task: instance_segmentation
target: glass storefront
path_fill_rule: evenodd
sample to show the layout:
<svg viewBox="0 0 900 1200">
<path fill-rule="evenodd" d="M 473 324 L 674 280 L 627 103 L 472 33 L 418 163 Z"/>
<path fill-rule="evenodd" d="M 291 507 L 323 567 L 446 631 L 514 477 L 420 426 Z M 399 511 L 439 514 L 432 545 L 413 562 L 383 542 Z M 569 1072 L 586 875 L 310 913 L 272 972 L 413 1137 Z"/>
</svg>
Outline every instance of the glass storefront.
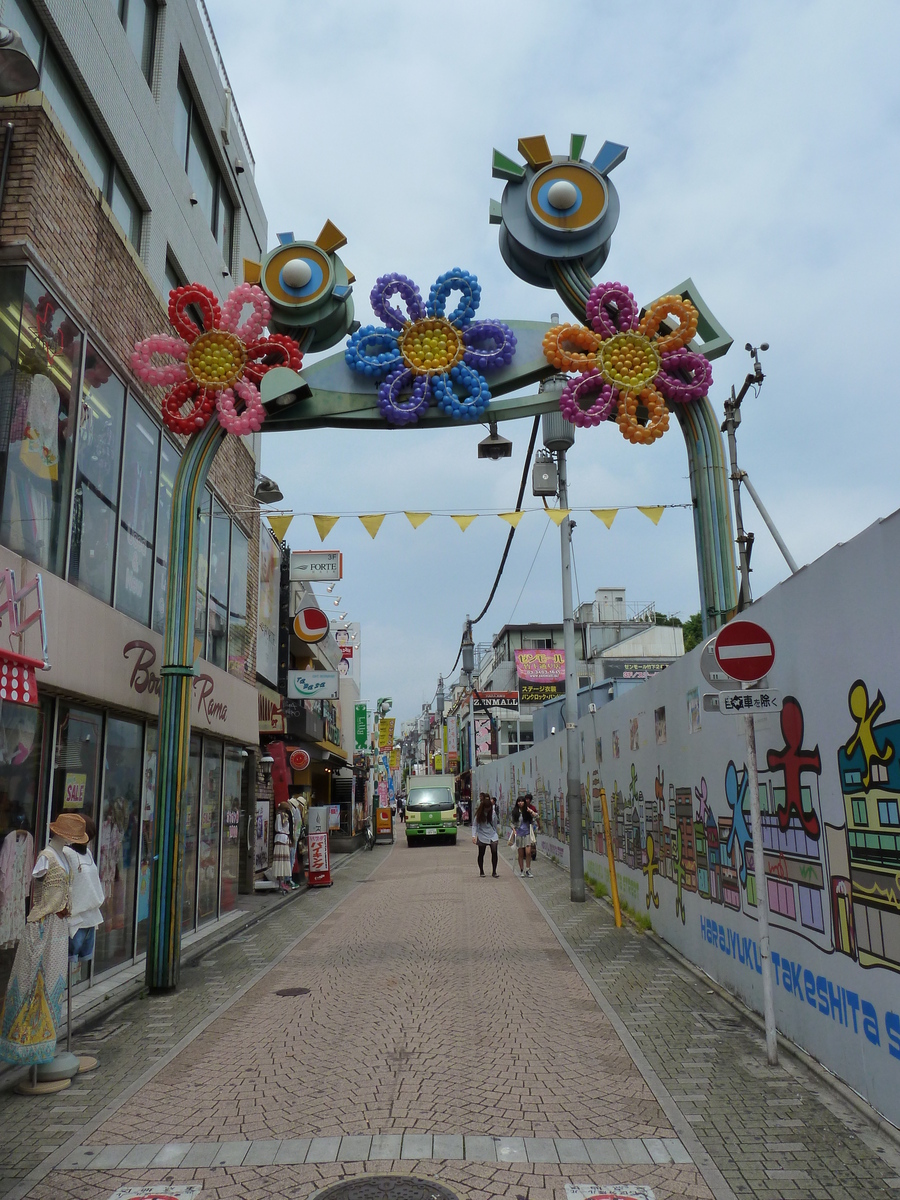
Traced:
<svg viewBox="0 0 900 1200">
<path fill-rule="evenodd" d="M 23 897 L 31 891 L 23 866 L 26 853 L 36 856 L 48 839 L 48 823 L 64 812 L 78 813 L 94 822 L 97 833 L 91 845 L 105 895 L 92 968 L 82 966 L 81 981 L 129 964 L 147 952 L 157 799 L 158 730 L 154 723 L 45 696 L 37 707 L 4 703 L 0 709 L 0 1001 L 3 995 L 25 913 L 25 904 L 12 904 L 13 892 L 3 885 L 19 870 Z M 239 894 L 241 804 L 246 802 L 245 751 L 215 738 L 192 736 L 188 782 L 185 793 L 185 838 L 182 931 L 186 934 L 234 909 Z"/>
</svg>

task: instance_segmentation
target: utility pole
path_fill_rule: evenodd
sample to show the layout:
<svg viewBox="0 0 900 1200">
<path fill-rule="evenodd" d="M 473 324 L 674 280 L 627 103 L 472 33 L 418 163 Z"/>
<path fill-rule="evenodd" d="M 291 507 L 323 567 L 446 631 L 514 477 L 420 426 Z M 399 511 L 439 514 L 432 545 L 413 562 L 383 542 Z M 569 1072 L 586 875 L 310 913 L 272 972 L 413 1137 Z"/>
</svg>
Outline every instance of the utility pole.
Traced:
<svg viewBox="0 0 900 1200">
<path fill-rule="evenodd" d="M 753 370 L 747 376 L 737 396 L 732 386 L 730 398 L 724 404 L 725 419 L 720 429 L 727 437 L 731 469 L 730 476 L 732 487 L 741 582 L 738 605 L 738 612 L 742 611 L 750 605 L 752 599 L 749 579 L 751 554 L 754 542 L 754 534 L 745 532 L 743 525 L 740 484 L 745 485 L 792 573 L 797 573 L 798 567 L 745 471 L 739 468 L 737 460 L 736 430 L 741 421 L 741 404 L 750 388 L 760 386 L 765 378 L 759 359 L 759 353 L 768 350 L 768 343 L 763 342 L 757 349 L 747 342 L 745 348 L 751 355 Z"/>
<path fill-rule="evenodd" d="M 577 728 L 577 677 L 571 561 L 571 537 L 575 524 L 567 515 L 560 524 L 564 642 L 566 678 L 565 699 L 566 759 L 567 763 L 567 810 L 569 821 L 570 899 L 577 903 L 585 903 L 584 858 L 582 835 L 582 805 Z M 550 412 L 542 416 L 544 446 L 557 456 L 559 505 L 562 510 L 568 508 L 566 451 L 575 443 L 575 428 L 557 412 Z M 544 381 L 543 390 L 549 391 L 553 381 Z"/>
</svg>

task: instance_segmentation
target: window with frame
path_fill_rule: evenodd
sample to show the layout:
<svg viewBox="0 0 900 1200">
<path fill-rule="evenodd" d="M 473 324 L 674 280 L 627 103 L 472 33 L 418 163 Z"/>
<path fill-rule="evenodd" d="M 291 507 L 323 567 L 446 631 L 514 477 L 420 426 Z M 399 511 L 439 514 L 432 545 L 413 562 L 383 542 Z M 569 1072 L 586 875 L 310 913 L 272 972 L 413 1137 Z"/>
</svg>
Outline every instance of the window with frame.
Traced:
<svg viewBox="0 0 900 1200">
<path fill-rule="evenodd" d="M 5 0 L 4 20 L 21 34 L 26 49 L 39 69 L 40 86 L 78 154 L 131 243 L 139 250 L 143 215 L 143 210 L 95 124 L 29 0 Z M 150 0 L 128 0 L 134 4 L 150 3 Z"/>
<path fill-rule="evenodd" d="M 865 797 L 852 797 L 852 812 L 855 825 L 868 826 L 868 818 L 867 803 Z"/>
<path fill-rule="evenodd" d="M 152 78 L 155 49 L 157 17 L 157 0 L 113 0 L 128 41 L 140 66 L 149 87 L 152 83 Z"/>
<path fill-rule="evenodd" d="M 900 826 L 900 805 L 896 799 L 878 800 L 879 821 L 882 826 Z"/>
<path fill-rule="evenodd" d="M 173 132 L 173 143 L 193 188 L 196 204 L 203 213 L 230 273 L 233 253 L 234 206 L 222 175 L 218 168 L 215 153 L 205 130 L 200 110 L 195 102 L 184 72 L 180 69 L 178 78 L 176 111 Z"/>
<path fill-rule="evenodd" d="M 116 558 L 117 564 L 115 607 L 146 626 L 150 624 L 152 594 L 153 552 L 160 431 L 133 395 L 128 395 L 119 514 L 119 532 Z"/>
</svg>

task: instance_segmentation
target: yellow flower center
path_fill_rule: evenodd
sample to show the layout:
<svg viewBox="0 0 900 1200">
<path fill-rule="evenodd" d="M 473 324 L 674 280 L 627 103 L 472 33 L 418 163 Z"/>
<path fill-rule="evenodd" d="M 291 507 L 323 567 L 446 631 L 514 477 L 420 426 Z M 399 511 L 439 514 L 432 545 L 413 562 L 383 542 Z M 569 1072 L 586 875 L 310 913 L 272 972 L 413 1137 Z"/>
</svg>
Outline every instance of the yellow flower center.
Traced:
<svg viewBox="0 0 900 1200">
<path fill-rule="evenodd" d="M 639 334 L 628 332 L 615 335 L 601 345 L 598 356 L 601 373 L 607 382 L 621 389 L 638 390 L 654 378 L 659 371 L 660 363 L 658 352 L 647 338 Z"/>
<path fill-rule="evenodd" d="M 213 330 L 200 335 L 189 348 L 186 364 L 190 377 L 203 387 L 223 389 L 233 385 L 240 377 L 246 361 L 246 350 L 240 339 L 233 334 L 222 330 Z"/>
<path fill-rule="evenodd" d="M 431 375 L 447 372 L 464 357 L 465 347 L 460 332 L 444 318 L 426 318 L 406 326 L 398 338 L 398 345 L 405 362 L 414 373 Z"/>
</svg>

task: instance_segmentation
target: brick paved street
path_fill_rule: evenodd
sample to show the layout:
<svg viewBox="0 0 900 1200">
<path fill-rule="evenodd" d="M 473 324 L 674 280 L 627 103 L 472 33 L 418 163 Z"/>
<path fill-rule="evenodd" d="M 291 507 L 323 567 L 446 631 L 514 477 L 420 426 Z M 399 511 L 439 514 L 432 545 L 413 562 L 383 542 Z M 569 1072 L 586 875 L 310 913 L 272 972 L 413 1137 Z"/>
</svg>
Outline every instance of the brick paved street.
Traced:
<svg viewBox="0 0 900 1200">
<path fill-rule="evenodd" d="M 900 1195 L 900 1155 L 895 1145 L 807 1067 L 789 1056 L 770 1072 L 756 1027 L 650 938 L 615 926 L 605 904 L 570 905 L 567 876 L 542 858 L 532 880 L 518 880 L 505 860 L 499 879 L 478 878 L 471 843 L 462 838 L 458 847 L 380 848 L 345 861 L 332 888 L 309 892 L 216 949 L 188 971 L 176 995 L 133 1000 L 77 1042 L 101 1056 L 101 1069 L 57 1096 L 39 1099 L 0 1094 L 2 1185 L 10 1196 L 104 1198 L 123 1184 L 203 1183 L 203 1197 L 306 1197 L 328 1182 L 364 1172 L 426 1174 L 468 1196 L 563 1200 L 565 1182 L 643 1185 L 662 1197 L 884 1197 Z"/>
</svg>

